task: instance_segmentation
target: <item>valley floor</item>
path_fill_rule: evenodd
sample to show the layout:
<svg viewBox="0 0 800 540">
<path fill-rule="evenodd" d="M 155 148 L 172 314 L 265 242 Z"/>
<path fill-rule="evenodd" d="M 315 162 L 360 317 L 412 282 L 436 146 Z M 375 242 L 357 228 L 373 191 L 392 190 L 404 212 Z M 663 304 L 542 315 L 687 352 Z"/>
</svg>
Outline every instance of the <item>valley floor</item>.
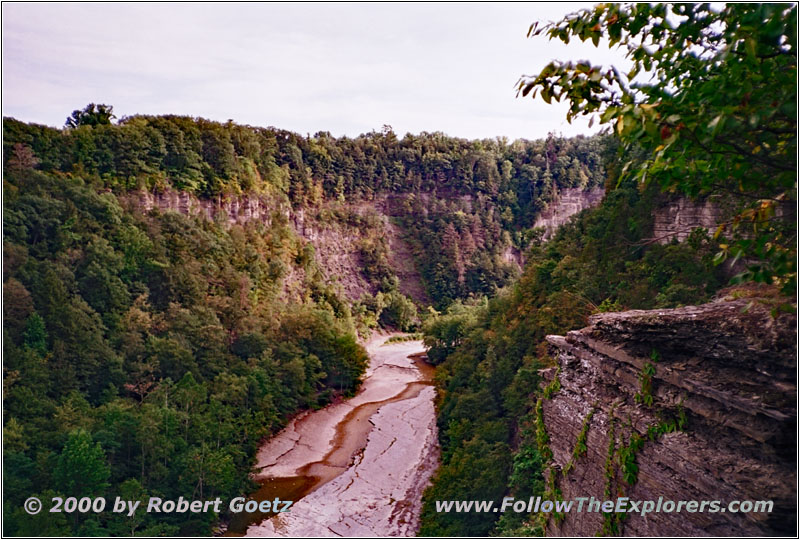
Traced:
<svg viewBox="0 0 800 540">
<path fill-rule="evenodd" d="M 281 490 L 296 498 L 290 512 L 277 515 L 249 527 L 245 536 L 412 536 L 418 531 L 422 492 L 438 463 L 438 449 L 432 380 L 433 369 L 425 363 L 409 356 L 424 350 L 420 341 L 385 344 L 386 337 L 369 343 L 370 363 L 360 392 L 350 400 L 299 416 L 258 451 L 257 478 L 271 495 L 280 496 Z"/>
</svg>

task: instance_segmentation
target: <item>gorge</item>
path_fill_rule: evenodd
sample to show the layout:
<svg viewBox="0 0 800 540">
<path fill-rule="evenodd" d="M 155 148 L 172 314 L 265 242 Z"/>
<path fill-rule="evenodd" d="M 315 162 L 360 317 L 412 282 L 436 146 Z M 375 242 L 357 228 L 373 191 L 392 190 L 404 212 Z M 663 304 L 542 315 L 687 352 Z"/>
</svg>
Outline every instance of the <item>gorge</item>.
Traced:
<svg viewBox="0 0 800 540">
<path fill-rule="evenodd" d="M 712 261 L 721 240 L 711 237 L 715 212 L 696 202 L 618 178 L 617 156 L 607 135 L 527 141 L 469 141 L 433 134 L 371 133 L 355 139 L 314 136 L 188 118 L 136 116 L 114 124 L 57 130 L 4 118 L 4 306 L 6 410 L 5 437 L 7 529 L 15 534 L 199 535 L 227 526 L 227 535 L 282 536 L 595 534 L 605 526 L 633 534 L 771 532 L 789 530 L 792 471 L 783 437 L 794 424 L 792 316 L 783 312 L 787 301 L 772 291 L 751 300 L 711 301 L 731 276 Z M 680 403 L 688 424 L 647 443 L 634 458 L 640 473 L 628 493 L 654 497 L 656 482 L 676 497 L 773 493 L 777 508 L 773 518 L 697 520 L 560 521 L 547 515 L 447 514 L 435 512 L 435 500 L 501 500 L 503 496 L 603 494 L 611 417 L 620 447 L 658 422 L 677 418 Z M 146 516 L 132 521 L 113 515 L 47 521 L 21 511 L 24 493 L 52 494 L 59 484 L 74 493 L 174 496 L 275 497 L 296 501 L 291 514 L 274 516 Z M 653 407 L 635 401 L 651 343 L 662 359 L 651 379 Z M 585 457 L 569 460 L 589 411 Z M 396 332 L 420 332 L 412 341 L 368 341 Z M 724 458 L 707 458 L 715 444 L 724 446 Z M 699 477 L 698 486 L 675 479 L 678 474 Z M 425 351 L 434 368 L 408 355 Z M 720 330 L 705 319 L 740 325 Z M 762 472 L 768 482 L 746 482 Z"/>
<path fill-rule="evenodd" d="M 257 458 L 258 477 L 268 482 L 285 477 L 303 477 L 315 479 L 308 495 L 295 502 L 291 513 L 279 515 L 247 528 L 247 536 L 365 536 L 414 536 L 418 529 L 422 492 L 437 464 L 438 450 L 433 402 L 432 371 L 419 357 L 411 361 L 409 355 L 424 351 L 420 341 L 385 344 L 382 337 L 366 347 L 372 359 L 358 396 L 340 404 L 296 418 L 289 426 L 260 449 Z"/>
</svg>

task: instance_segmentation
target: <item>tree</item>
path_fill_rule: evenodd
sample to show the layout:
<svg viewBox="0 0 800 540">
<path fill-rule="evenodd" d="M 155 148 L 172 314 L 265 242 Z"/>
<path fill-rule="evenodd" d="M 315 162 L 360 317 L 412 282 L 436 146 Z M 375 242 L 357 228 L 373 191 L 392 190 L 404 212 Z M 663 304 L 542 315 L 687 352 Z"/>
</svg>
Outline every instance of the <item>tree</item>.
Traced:
<svg viewBox="0 0 800 540">
<path fill-rule="evenodd" d="M 552 61 L 535 77 L 523 77 L 518 83 L 518 94 L 535 97 L 537 93 L 547 102 L 564 98 L 569 102 L 568 121 L 581 114 L 613 126 L 625 150 L 638 146 L 648 154 L 645 163 L 634 170 L 623 170 L 622 177 L 633 176 L 642 182 L 658 182 L 664 190 L 680 192 L 692 196 L 723 192 L 738 202 L 736 215 L 721 225 L 715 234 L 732 233 L 732 241 L 721 241 L 718 263 L 730 255 L 750 260 L 752 264 L 740 278 L 780 284 L 786 294 L 796 291 L 796 219 L 797 45 L 797 5 L 787 4 L 726 4 L 721 10 L 708 4 L 600 4 L 544 26 L 532 25 L 528 36 L 545 35 L 568 43 L 572 37 L 625 48 L 633 67 L 626 75 L 614 67 L 596 66 L 587 61 L 573 62 Z"/>
<path fill-rule="evenodd" d="M 40 162 L 32 148 L 30 146 L 20 143 L 15 143 L 13 146 L 12 154 L 8 161 L 8 169 L 14 171 L 22 171 L 35 168 Z"/>
<path fill-rule="evenodd" d="M 61 491 L 66 495 L 80 497 L 97 495 L 103 492 L 108 486 L 110 470 L 105 458 L 105 454 L 99 443 L 94 442 L 90 433 L 82 428 L 71 433 L 62 451 L 54 472 L 55 479 Z"/>
<path fill-rule="evenodd" d="M 33 313 L 27 320 L 26 329 L 24 335 L 24 343 L 33 350 L 34 350 L 43 355 L 46 353 L 47 347 L 47 334 L 44 321 L 37 313 Z"/>
<path fill-rule="evenodd" d="M 410 331 L 414 329 L 418 322 L 417 308 L 413 301 L 398 291 L 394 290 L 385 295 L 387 302 L 387 306 L 380 312 L 379 319 L 381 324 L 387 327 L 392 327 L 404 331 Z"/>
<path fill-rule="evenodd" d="M 113 112 L 113 106 L 102 104 L 89 103 L 83 110 L 74 110 L 70 116 L 66 120 L 65 126 L 69 128 L 74 128 L 85 125 L 90 126 L 107 125 L 111 124 L 111 119 L 116 118 Z"/>
</svg>

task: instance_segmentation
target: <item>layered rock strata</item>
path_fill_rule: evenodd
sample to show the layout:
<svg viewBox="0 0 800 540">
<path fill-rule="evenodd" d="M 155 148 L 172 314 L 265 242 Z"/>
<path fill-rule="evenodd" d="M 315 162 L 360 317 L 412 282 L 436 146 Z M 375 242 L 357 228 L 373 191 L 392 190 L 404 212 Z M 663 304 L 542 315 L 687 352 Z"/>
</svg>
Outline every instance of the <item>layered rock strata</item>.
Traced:
<svg viewBox="0 0 800 540">
<path fill-rule="evenodd" d="M 653 215 L 654 219 L 653 226 L 653 237 L 661 244 L 666 244 L 675 239 L 680 242 L 686 240 L 695 228 L 703 228 L 712 235 L 718 226 L 722 222 L 732 214 L 732 210 L 728 208 L 730 204 L 722 204 L 718 197 L 695 201 L 685 197 L 680 197 L 672 200 L 656 209 Z"/>
<path fill-rule="evenodd" d="M 566 188 L 560 191 L 555 200 L 549 203 L 547 207 L 537 218 L 534 224 L 534 228 L 544 227 L 545 231 L 543 238 L 549 240 L 559 227 L 568 222 L 572 216 L 585 209 L 596 206 L 601 202 L 605 192 L 602 187 L 596 187 L 590 190 L 586 190 L 579 188 Z"/>
<path fill-rule="evenodd" d="M 617 523 L 623 536 L 763 536 L 796 534 L 796 315 L 790 314 L 772 315 L 777 300 L 737 299 L 726 298 L 705 305 L 666 310 L 632 311 L 591 316 L 588 328 L 547 338 L 559 366 L 560 390 L 543 403 L 543 417 L 563 500 L 579 497 L 612 498 L 622 495 L 635 500 L 712 501 L 772 500 L 775 508 L 769 513 L 696 512 L 631 514 Z M 604 514 L 569 512 L 563 521 L 549 519 L 548 536 L 594 536 L 604 529 Z M 634 456 L 639 475 L 633 485 L 626 483 L 618 454 L 636 432 L 645 442 Z M 590 411 L 585 454 L 577 458 L 564 476 L 561 472 L 571 460 L 576 442 Z M 685 428 L 647 438 L 648 427 L 681 422 L 685 416 Z M 649 364 L 655 369 L 649 393 L 643 386 L 643 372 Z M 556 370 L 552 368 L 543 373 L 552 380 Z M 653 396 L 649 406 L 642 394 Z M 610 436 L 614 437 L 614 450 L 610 450 Z"/>
<path fill-rule="evenodd" d="M 275 219 L 293 228 L 296 234 L 314 247 L 314 255 L 320 270 L 329 282 L 337 282 L 349 300 L 358 300 L 365 294 L 374 294 L 377 288 L 364 277 L 358 241 L 363 232 L 353 225 L 319 219 L 314 211 L 301 208 L 294 209 L 285 201 L 276 196 L 249 194 L 201 199 L 187 192 L 167 189 L 160 191 L 132 191 L 122 197 L 124 201 L 145 212 L 156 209 L 162 212 L 173 211 L 189 216 L 241 225 L 251 222 L 259 222 L 269 227 Z M 379 229 L 372 233 L 387 238 L 390 245 L 389 260 L 399 279 L 399 291 L 420 302 L 429 300 L 421 283 L 421 278 L 410 255 L 411 251 L 400 230 L 381 212 L 385 201 L 377 200 L 348 205 L 347 210 L 362 214 L 376 212 L 380 218 Z M 302 281 L 301 271 L 290 269 L 287 281 Z"/>
</svg>

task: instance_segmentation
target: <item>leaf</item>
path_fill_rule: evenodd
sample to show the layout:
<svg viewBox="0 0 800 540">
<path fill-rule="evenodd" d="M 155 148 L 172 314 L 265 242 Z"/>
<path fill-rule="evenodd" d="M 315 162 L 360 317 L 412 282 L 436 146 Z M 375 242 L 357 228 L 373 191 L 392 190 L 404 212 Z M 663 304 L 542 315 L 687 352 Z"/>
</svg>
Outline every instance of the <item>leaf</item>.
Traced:
<svg viewBox="0 0 800 540">
<path fill-rule="evenodd" d="M 755 39 L 751 38 L 749 38 L 745 40 L 745 44 L 747 52 L 747 53 L 751 58 L 755 58 L 756 56 L 756 43 Z"/>
<path fill-rule="evenodd" d="M 523 88 L 522 93 L 522 97 L 526 97 L 529 92 L 534 88 L 535 84 L 536 83 L 530 82 Z"/>
</svg>

